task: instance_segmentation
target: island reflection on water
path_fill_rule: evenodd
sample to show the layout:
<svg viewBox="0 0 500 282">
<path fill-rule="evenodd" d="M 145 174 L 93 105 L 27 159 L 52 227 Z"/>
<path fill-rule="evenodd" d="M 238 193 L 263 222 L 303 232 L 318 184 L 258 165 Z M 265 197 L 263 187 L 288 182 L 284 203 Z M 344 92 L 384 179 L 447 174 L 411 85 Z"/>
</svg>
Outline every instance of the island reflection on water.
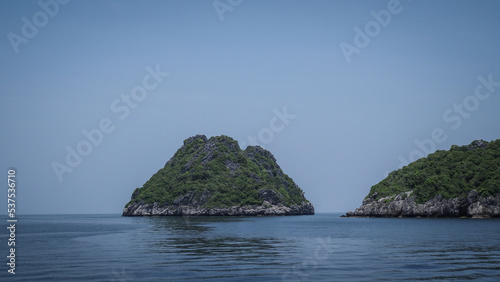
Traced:
<svg viewBox="0 0 500 282">
<path fill-rule="evenodd" d="M 470 219 L 340 218 L 340 214 L 318 214 L 313 216 L 263 217 L 123 217 L 116 215 L 80 215 L 26 216 L 20 217 L 19 252 L 16 257 L 23 263 L 14 281 L 178 281 L 182 280 L 207 281 L 301 281 L 446 280 L 451 281 L 458 280 L 483 279 L 487 281 L 500 281 L 500 219 L 474 220 Z M 0 273 L 0 281 L 5 281 L 5 273 Z"/>
</svg>

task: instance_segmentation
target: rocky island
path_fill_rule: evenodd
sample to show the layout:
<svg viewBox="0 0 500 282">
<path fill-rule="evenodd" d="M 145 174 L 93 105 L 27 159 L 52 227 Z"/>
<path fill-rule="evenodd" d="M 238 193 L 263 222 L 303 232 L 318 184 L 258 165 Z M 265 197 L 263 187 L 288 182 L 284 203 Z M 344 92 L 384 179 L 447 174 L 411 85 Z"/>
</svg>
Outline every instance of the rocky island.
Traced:
<svg viewBox="0 0 500 282">
<path fill-rule="evenodd" d="M 241 150 L 237 141 L 227 136 L 220 136 L 208 138 L 203 135 L 196 135 L 185 140 L 183 145 L 165 165 L 144 184 L 142 188 L 137 188 L 133 193 L 130 201 L 123 210 L 123 216 L 194 216 L 202 215 L 219 216 L 262 216 L 285 215 L 314 215 L 314 206 L 304 197 L 304 193 L 299 187 L 288 175 L 284 174 L 273 155 L 268 151 L 258 146 L 248 146 L 245 150 Z"/>
<path fill-rule="evenodd" d="M 500 217 L 500 139 L 492 142 L 477 140 L 466 146 L 459 146 L 453 145 L 449 151 L 438 151 L 389 174 L 387 178 L 373 186 L 360 207 L 353 212 L 349 212 L 344 216 L 351 217 L 464 217 L 481 218 Z"/>
</svg>

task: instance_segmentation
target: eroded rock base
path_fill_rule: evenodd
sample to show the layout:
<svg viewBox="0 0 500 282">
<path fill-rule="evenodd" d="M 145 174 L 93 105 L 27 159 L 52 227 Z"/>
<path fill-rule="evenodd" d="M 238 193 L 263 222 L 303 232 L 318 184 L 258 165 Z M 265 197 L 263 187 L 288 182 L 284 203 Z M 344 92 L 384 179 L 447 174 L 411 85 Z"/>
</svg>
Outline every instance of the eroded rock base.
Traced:
<svg viewBox="0 0 500 282">
<path fill-rule="evenodd" d="M 157 203 L 148 204 L 140 203 L 133 203 L 123 209 L 123 216 L 272 216 L 295 215 L 314 215 L 314 208 L 311 203 L 306 203 L 289 207 L 282 205 L 269 205 L 247 206 L 235 206 L 228 208 L 206 208 L 180 205 L 182 206 L 163 206 Z"/>
<path fill-rule="evenodd" d="M 415 197 L 411 196 L 412 192 L 405 192 L 395 196 L 394 199 L 388 197 L 375 200 L 376 195 L 364 200 L 362 205 L 353 212 L 349 212 L 344 216 L 349 217 L 450 217 L 457 218 L 461 217 L 474 218 L 487 218 L 500 217 L 500 195 L 485 197 L 480 197 L 477 192 L 473 190 L 468 194 L 467 198 L 460 198 L 444 199 L 441 195 L 437 195 L 432 199 L 422 204 L 416 204 Z"/>
</svg>

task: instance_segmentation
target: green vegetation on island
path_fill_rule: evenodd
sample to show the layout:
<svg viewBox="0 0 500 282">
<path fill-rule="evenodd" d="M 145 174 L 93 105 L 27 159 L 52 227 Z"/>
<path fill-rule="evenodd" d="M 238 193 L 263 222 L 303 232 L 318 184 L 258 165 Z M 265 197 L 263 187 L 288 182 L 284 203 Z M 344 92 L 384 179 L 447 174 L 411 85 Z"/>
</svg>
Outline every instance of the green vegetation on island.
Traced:
<svg viewBox="0 0 500 282">
<path fill-rule="evenodd" d="M 185 140 L 183 145 L 167 163 L 141 187 L 135 190 L 127 207 L 133 203 L 158 203 L 165 206 L 172 205 L 186 194 L 195 193 L 191 202 L 201 202 L 203 207 L 209 208 L 254 205 L 263 205 L 266 197 L 262 197 L 262 191 L 274 191 L 273 196 L 278 198 L 277 201 L 287 206 L 297 205 L 308 203 L 302 191 L 289 176 L 283 173 L 272 154 L 258 146 L 248 146 L 245 150 L 241 150 L 236 140 L 226 136 L 219 136 L 208 139 L 203 135 L 198 135 Z"/>
<path fill-rule="evenodd" d="M 414 191 L 410 196 L 415 196 L 417 203 L 423 203 L 433 198 L 437 195 L 441 195 L 445 199 L 466 197 L 468 192 L 476 190 L 480 196 L 485 197 L 500 194 L 500 139 L 490 142 L 477 140 L 466 146 L 453 145 L 449 151 L 438 151 L 416 161 L 398 170 L 391 172 L 384 180 L 373 186 L 365 199 L 372 198 L 376 200 L 382 198 L 397 195 L 403 192 Z M 391 197 L 387 201 L 391 201 Z"/>
</svg>

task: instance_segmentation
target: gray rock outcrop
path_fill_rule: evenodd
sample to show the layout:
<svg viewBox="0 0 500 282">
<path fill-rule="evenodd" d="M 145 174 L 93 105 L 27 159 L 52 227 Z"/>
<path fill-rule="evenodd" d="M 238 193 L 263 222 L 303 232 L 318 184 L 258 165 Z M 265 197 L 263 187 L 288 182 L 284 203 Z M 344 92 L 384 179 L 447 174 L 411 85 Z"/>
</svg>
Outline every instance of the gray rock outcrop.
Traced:
<svg viewBox="0 0 500 282">
<path fill-rule="evenodd" d="M 417 204 L 411 191 L 388 197 L 386 197 L 375 200 L 377 195 L 375 194 L 363 201 L 362 205 L 353 212 L 347 212 L 345 217 L 460 217 L 481 218 L 500 217 L 500 195 L 485 197 L 480 197 L 477 192 L 474 190 L 469 192 L 466 198 L 457 198 L 445 199 L 440 195 L 436 195 L 433 199 L 421 204 Z"/>
<path fill-rule="evenodd" d="M 157 203 L 148 204 L 140 203 L 133 203 L 123 209 L 123 216 L 271 216 L 294 215 L 314 215 L 314 208 L 311 203 L 306 203 L 289 207 L 280 204 L 276 205 L 258 205 L 236 206 L 225 208 L 204 208 L 199 206 L 183 205 L 176 205 L 162 206 Z"/>
<path fill-rule="evenodd" d="M 263 205 L 255 205 L 237 206 L 222 208 L 207 208 L 202 206 L 207 202 L 211 196 L 211 192 L 205 191 L 198 200 L 196 200 L 195 193 L 191 191 L 175 199 L 172 205 L 162 205 L 158 203 L 147 203 L 139 202 L 129 204 L 123 211 L 123 216 L 203 216 L 207 215 L 214 216 L 257 216 L 304 215 L 314 215 L 314 208 L 312 204 L 308 202 L 304 202 L 300 205 L 296 205 L 288 207 L 284 205 L 282 195 L 272 190 L 262 188 L 259 192 L 259 197 L 264 201 Z"/>
</svg>

